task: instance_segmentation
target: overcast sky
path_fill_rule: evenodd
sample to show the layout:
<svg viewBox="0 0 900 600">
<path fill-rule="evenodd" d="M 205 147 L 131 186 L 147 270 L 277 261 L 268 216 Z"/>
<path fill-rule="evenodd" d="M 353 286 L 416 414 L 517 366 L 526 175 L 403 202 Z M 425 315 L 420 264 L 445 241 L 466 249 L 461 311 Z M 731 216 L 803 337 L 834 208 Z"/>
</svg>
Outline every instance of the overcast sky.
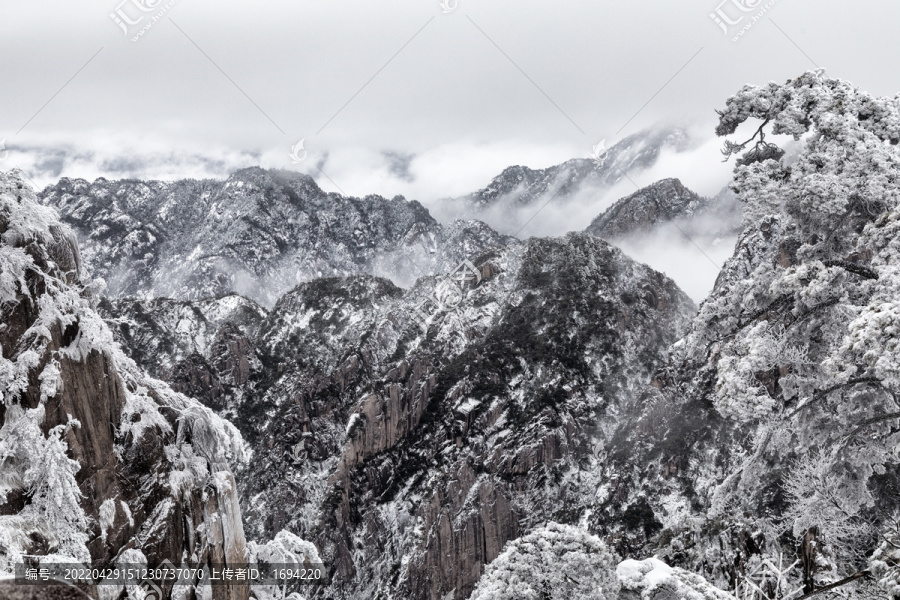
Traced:
<svg viewBox="0 0 900 600">
<path fill-rule="evenodd" d="M 894 0 L 872 0 L 863 4 L 825 0 L 578 1 L 507 1 L 439 0 L 237 2 L 230 0 L 55 0 L 36 2 L 1 0 L 0 5 L 0 136 L 9 152 L 0 167 L 22 166 L 40 186 L 62 176 L 150 177 L 223 176 L 235 168 L 256 164 L 311 172 L 325 189 L 337 189 L 315 169 L 318 164 L 345 193 L 398 193 L 423 200 L 462 194 L 480 187 L 505 166 L 517 163 L 539 168 L 589 154 L 592 145 L 605 138 L 608 145 L 653 123 L 679 123 L 711 138 L 716 108 L 743 84 L 785 80 L 817 66 L 879 96 L 900 91 L 900 44 L 895 43 L 900 4 Z M 295 165 L 288 153 L 301 138 L 308 157 Z M 716 169 L 704 152 L 688 170 Z M 724 32 L 711 17 L 718 10 L 718 17 L 740 22 Z M 736 43 L 730 39 L 762 11 L 762 16 Z M 164 14 L 135 42 L 131 40 L 162 10 Z M 111 16 L 139 23 L 120 28 Z"/>
<path fill-rule="evenodd" d="M 485 186 L 504 167 L 517 164 L 540 168 L 587 155 L 602 138 L 607 146 L 654 124 L 686 127 L 695 141 L 691 152 L 664 155 L 654 167 L 588 204 L 548 206 L 522 235 L 554 235 L 582 228 L 611 201 L 663 177 L 678 177 L 698 193 L 712 196 L 728 182 L 732 165 L 721 163 L 721 140 L 714 138 L 715 110 L 745 83 L 781 82 L 818 67 L 875 95 L 895 95 L 900 89 L 900 45 L 896 41 L 900 2 L 883 0 L 853 3 L 830 0 L 566 0 L 556 1 L 393 0 L 389 2 L 326 0 L 278 0 L 256 3 L 227 0 L 0 0 L 0 169 L 22 168 L 38 188 L 63 177 L 151 178 L 224 177 L 239 168 L 256 165 L 297 170 L 314 176 L 323 189 L 359 196 L 372 193 L 420 200 L 440 217 L 446 201 Z M 630 250 L 635 257 L 671 274 L 697 301 L 708 291 L 733 242 L 678 239 L 677 235 Z"/>
<path fill-rule="evenodd" d="M 314 168 L 319 165 L 345 193 L 398 193 L 421 199 L 457 195 L 479 188 L 506 165 L 546 166 L 589 153 L 592 145 L 605 138 L 608 145 L 653 123 L 679 123 L 711 138 L 716 108 L 743 84 L 785 80 L 817 66 L 876 95 L 894 95 L 900 88 L 900 50 L 895 29 L 900 20 L 900 2 L 873 0 L 863 4 L 822 0 L 797 0 L 577 1 L 556 2 L 445 0 L 446 13 L 438 0 L 236 2 L 229 0 L 142 0 L 101 0 L 24 2 L 4 0 L 0 2 L 0 136 L 9 152 L 0 167 L 22 166 L 40 186 L 61 176 L 152 177 L 223 176 L 235 168 L 256 164 L 311 172 L 326 190 L 336 188 Z M 301 138 L 308 158 L 295 165 L 288 153 Z M 710 17 L 718 8 L 720 18 L 744 20 L 725 32 Z M 730 38 L 762 11 L 762 16 L 736 43 Z M 696 170 L 713 169 L 707 153 L 697 159 Z M 162 10 L 164 14 L 135 42 L 131 39 Z M 139 23 L 120 28 L 110 14 Z"/>
</svg>

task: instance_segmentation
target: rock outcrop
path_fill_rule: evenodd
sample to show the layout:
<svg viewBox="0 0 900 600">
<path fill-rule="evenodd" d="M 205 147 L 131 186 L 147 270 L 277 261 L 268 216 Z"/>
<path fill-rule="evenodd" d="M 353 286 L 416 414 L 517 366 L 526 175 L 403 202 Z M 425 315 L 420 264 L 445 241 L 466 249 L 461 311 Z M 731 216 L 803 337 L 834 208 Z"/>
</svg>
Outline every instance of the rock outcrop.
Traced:
<svg viewBox="0 0 900 600">
<path fill-rule="evenodd" d="M 7 571 L 25 555 L 44 556 L 52 562 L 92 561 L 109 565 L 127 551 L 152 565 L 167 561 L 197 565 L 244 562 L 247 555 L 236 486 L 229 464 L 242 458 L 245 446 L 236 430 L 208 409 L 146 375 L 122 353 L 95 309 L 95 284 L 83 268 L 74 234 L 58 221 L 55 211 L 39 205 L 29 187 L 17 173 L 0 174 L 0 346 L 0 394 L 0 458 L 3 474 L 0 501 L 0 568 Z M 248 597 L 245 588 L 213 587 L 213 597 L 234 600 Z"/>
<path fill-rule="evenodd" d="M 590 234 L 608 240 L 614 240 L 625 236 L 649 232 L 659 224 L 668 222 L 678 218 L 689 218 L 696 212 L 705 208 L 710 201 L 701 197 L 684 186 L 680 180 L 674 178 L 661 180 L 618 201 L 591 222 L 585 231 Z"/>
</svg>

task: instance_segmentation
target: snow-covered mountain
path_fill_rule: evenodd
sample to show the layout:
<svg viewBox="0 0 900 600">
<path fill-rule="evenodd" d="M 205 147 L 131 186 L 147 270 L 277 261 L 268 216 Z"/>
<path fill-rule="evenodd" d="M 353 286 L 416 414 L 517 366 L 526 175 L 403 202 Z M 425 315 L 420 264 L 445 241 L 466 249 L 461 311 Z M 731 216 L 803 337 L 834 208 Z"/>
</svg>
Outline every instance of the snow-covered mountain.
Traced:
<svg viewBox="0 0 900 600">
<path fill-rule="evenodd" d="M 318 543 L 323 556 L 334 562 L 337 581 L 356 598 L 398 593 L 411 598 L 439 598 L 454 589 L 467 596 L 484 567 L 510 540 L 549 518 L 567 520 L 590 506 L 595 481 L 586 473 L 595 444 L 606 443 L 621 414 L 635 409 L 641 384 L 662 364 L 663 350 L 683 331 L 695 307 L 672 282 L 590 235 L 574 234 L 568 238 L 509 243 L 471 259 L 480 277 L 453 311 L 437 314 L 426 331 L 414 316 L 418 306 L 441 282 L 428 277 L 406 292 L 386 280 L 368 276 L 322 279 L 300 285 L 282 298 L 260 322 L 250 301 L 231 296 L 193 310 L 180 303 L 118 301 L 108 308 L 119 333 L 129 332 L 139 348 L 179 348 L 167 353 L 142 353 L 150 372 L 170 373 L 175 387 L 186 378 L 227 393 L 206 400 L 231 413 L 265 469 L 251 468 L 239 472 L 247 531 L 262 538 L 284 527 Z M 192 339 L 219 340 L 225 331 L 243 342 L 209 343 L 194 349 Z M 209 314 L 223 315 L 222 302 L 238 317 L 217 322 Z M 159 357 L 183 357 L 177 364 L 159 364 Z M 460 525 L 444 532 L 447 521 Z"/>
<path fill-rule="evenodd" d="M 85 262 L 95 274 L 106 280 L 110 297 L 198 299 L 233 292 L 244 294 L 269 307 L 295 284 L 317 278 L 368 272 L 390 277 L 405 285 L 423 275 L 447 271 L 481 247 L 499 241 L 502 237 L 478 222 L 455 222 L 445 227 L 437 223 L 419 203 L 398 196 L 390 200 L 377 196 L 355 198 L 323 192 L 310 177 L 296 173 L 255 168 L 239 171 L 224 181 L 120 181 L 64 179 L 40 192 L 41 202 L 58 210 L 62 220 L 73 228 L 80 239 Z"/>
<path fill-rule="evenodd" d="M 667 150 L 676 152 L 688 149 L 691 140 L 685 130 L 677 128 L 661 127 L 640 132 L 627 137 L 608 148 L 596 148 L 596 158 L 575 159 L 544 169 L 533 169 L 523 166 L 510 166 L 492 180 L 489 185 L 463 198 L 476 209 L 483 209 L 500 204 L 512 206 L 524 206 L 533 205 L 541 199 L 553 197 L 563 200 L 587 189 L 599 190 L 610 186 L 624 178 L 626 173 L 643 170 L 654 165 L 661 152 Z"/>
<path fill-rule="evenodd" d="M 659 225 L 676 219 L 689 218 L 709 207 L 711 203 L 710 199 L 703 198 L 685 187 L 679 180 L 674 178 L 659 181 L 619 200 L 592 221 L 585 231 L 603 239 L 612 240 L 632 235 L 646 234 Z"/>
<path fill-rule="evenodd" d="M 737 158 L 732 192 L 743 208 L 740 228 L 733 227 L 732 197 L 702 199 L 675 180 L 664 180 L 619 201 L 582 233 L 523 241 L 500 235 L 476 221 L 442 227 L 414 202 L 296 192 L 310 180 L 257 170 L 238 173 L 227 182 L 183 182 L 166 187 L 212 186 L 222 203 L 204 203 L 189 244 L 167 237 L 140 259 L 124 258 L 129 234 L 169 213 L 136 201 L 139 183 L 78 182 L 78 194 L 49 189 L 42 196 L 82 226 L 92 259 L 113 277 L 120 258 L 134 270 L 122 279 L 144 296 L 95 299 L 99 285 L 86 280 L 72 236 L 11 177 L 3 194 L 1 299 L 5 320 L 0 335 L 5 365 L 3 432 L 21 423 L 23 440 L 45 446 L 12 461 L 23 483 L 35 475 L 35 456 L 49 456 L 62 465 L 60 489 L 71 489 L 82 444 L 54 403 L 68 394 L 87 406 L 91 360 L 116 367 L 123 397 L 151 417 L 125 420 L 114 410 L 89 426 L 114 432 L 173 428 L 159 443 L 186 453 L 193 442 L 167 407 L 193 406 L 208 427 L 244 441 L 254 460 L 232 464 L 244 530 L 249 538 L 309 540 L 329 566 L 334 584 L 309 592 L 320 598 L 513 598 L 510 592 L 612 598 L 784 599 L 835 589 L 849 599 L 900 598 L 900 333 L 900 101 L 869 96 L 841 81 L 811 72 L 784 84 L 744 87 L 722 109 L 717 134 L 728 137 L 747 120 L 803 141 L 803 148 L 790 160 L 762 136 L 724 150 Z M 705 218 L 739 236 L 732 255 L 699 309 L 668 277 L 630 258 L 610 243 L 674 225 L 693 235 L 704 228 Z M 234 240 L 250 234 L 271 200 L 280 220 L 300 206 L 330 214 L 326 202 L 381 225 L 366 230 L 375 250 L 353 254 L 345 236 L 361 225 L 299 228 L 284 252 L 305 261 L 318 246 L 323 264 L 346 265 L 347 272 L 278 279 L 279 241 L 257 231 L 258 257 Z M 255 285 L 277 284 L 251 299 L 191 252 L 223 231 L 219 251 L 253 270 Z M 0 510 L 4 547 L 25 540 L 17 528 L 42 496 L 18 482 Z M 102 521 L 101 509 L 69 493 L 77 523 L 60 522 L 72 549 L 84 535 L 92 558 L 107 536 L 78 519 L 81 513 Z M 148 297 L 178 256 L 189 264 L 190 284 L 218 295 L 204 298 L 185 287 L 176 299 Z M 364 268 L 395 258 L 419 275 L 405 286 Z M 204 222 L 228 197 L 248 217 L 215 225 Z M 153 448 L 141 448 L 142 472 L 172 476 Z M 112 437 L 107 449 L 126 473 L 137 458 Z M 432 254 L 406 242 L 411 232 L 437 241 Z M 558 174 L 522 187 L 549 190 Z M 55 414 L 48 431 L 39 431 L 36 419 Z M 103 347 L 82 351 L 89 332 Z M 150 502 L 125 490 L 128 506 Z M 124 189 L 118 202 L 99 192 Z M 188 193 L 170 206 L 191 207 Z M 135 224 L 145 208 L 153 215 Z"/>
<path fill-rule="evenodd" d="M 249 557 L 232 469 L 246 456 L 246 446 L 235 427 L 195 400 L 173 391 L 164 383 L 146 376 L 121 350 L 106 325 L 94 309 L 96 287 L 83 267 L 74 234 L 60 223 L 55 212 L 39 205 L 25 179 L 15 172 L 0 175 L 0 346 L 3 352 L 0 362 L 0 473 L 0 571 L 9 572 L 27 556 L 41 556 L 46 562 L 159 563 L 186 557 L 195 564 L 246 562 Z M 243 590 L 222 587 L 222 598 L 247 598 Z"/>
<path fill-rule="evenodd" d="M 687 188 L 676 178 L 661 180 L 620 199 L 594 218 L 584 231 L 615 244 L 631 257 L 673 277 L 682 289 L 696 301 L 701 302 L 713 287 L 719 268 L 731 254 L 741 229 L 741 207 L 732 191 L 726 188 L 714 197 L 702 197 Z"/>
</svg>

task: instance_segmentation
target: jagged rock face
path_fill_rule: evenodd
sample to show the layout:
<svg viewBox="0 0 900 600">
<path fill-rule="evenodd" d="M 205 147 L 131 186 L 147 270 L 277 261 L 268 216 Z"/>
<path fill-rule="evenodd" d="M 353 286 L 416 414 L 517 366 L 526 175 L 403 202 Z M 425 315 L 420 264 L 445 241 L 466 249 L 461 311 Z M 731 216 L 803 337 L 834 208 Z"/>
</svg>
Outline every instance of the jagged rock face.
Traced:
<svg viewBox="0 0 900 600">
<path fill-rule="evenodd" d="M 474 208 L 483 209 L 499 203 L 507 203 L 511 205 L 531 205 L 541 198 L 554 197 L 564 199 L 584 189 L 608 187 L 621 179 L 629 170 L 644 169 L 653 165 L 662 150 L 683 151 L 690 142 L 684 130 L 666 128 L 638 133 L 624 139 L 608 149 L 596 159 L 575 159 L 544 169 L 532 169 L 522 166 L 512 166 L 507 168 L 486 187 L 464 197 Z"/>
<path fill-rule="evenodd" d="M 157 182 L 64 179 L 40 193 L 42 202 L 59 210 L 63 221 L 71 226 L 80 237 L 86 263 L 94 273 L 105 278 L 111 297 L 138 296 L 144 298 L 198 299 L 236 292 L 269 306 L 295 284 L 315 278 L 373 271 L 407 283 L 424 274 L 449 270 L 463 258 L 469 246 L 495 243 L 500 236 L 482 225 L 459 223 L 442 228 L 418 202 L 372 196 L 353 198 L 323 192 L 310 177 L 294 173 L 253 168 L 239 171 L 225 181 L 185 180 L 172 183 Z"/>
<path fill-rule="evenodd" d="M 455 598 L 466 598 L 487 563 L 499 554 L 505 543 L 549 519 L 576 523 L 592 506 L 597 485 L 594 443 L 606 440 L 622 414 L 636 409 L 641 385 L 663 363 L 664 349 L 680 335 L 695 307 L 666 277 L 634 262 L 601 240 L 578 233 L 565 238 L 511 243 L 471 255 L 480 279 L 470 282 L 457 308 L 429 320 L 427 334 L 414 316 L 416 308 L 441 282 L 428 277 L 406 292 L 383 279 L 366 276 L 321 279 L 302 284 L 283 297 L 260 323 L 256 334 L 236 325 L 249 340 L 262 368 L 241 387 L 237 423 L 253 447 L 257 466 L 238 474 L 248 531 L 259 538 L 285 528 L 317 543 L 324 558 L 334 563 L 336 584 L 317 593 L 327 596 L 440 598 L 454 590 Z"/>
<path fill-rule="evenodd" d="M 410 512 L 421 530 L 410 533 L 418 547 L 408 558 L 400 586 L 414 597 L 437 598 L 455 589 L 457 597 L 467 597 L 482 567 L 499 553 L 505 542 L 550 519 L 574 523 L 592 507 L 597 481 L 590 475 L 594 443 L 605 442 L 607 428 L 637 400 L 636 390 L 661 359 L 664 346 L 676 338 L 694 306 L 667 278 L 629 260 L 616 249 L 589 237 L 573 235 L 561 240 L 532 240 L 522 249 L 519 261 L 508 260 L 494 284 L 507 296 L 496 299 L 495 318 L 473 333 L 470 343 L 456 355 L 445 351 L 443 361 L 435 359 L 434 389 L 422 389 L 429 406 L 413 438 L 406 438 L 385 456 L 377 455 L 351 476 L 351 483 L 384 481 L 386 472 L 412 472 L 405 481 L 397 477 L 381 486 L 403 490 L 392 500 L 398 511 L 420 493 L 425 501 Z M 440 475 L 416 482 L 415 465 L 436 460 Z M 378 493 L 369 496 L 377 507 Z"/>
<path fill-rule="evenodd" d="M 243 443 L 234 428 L 192 400 L 145 376 L 120 350 L 91 304 L 92 283 L 82 268 L 74 236 L 50 209 L 39 206 L 30 189 L 15 172 L 0 176 L 0 323 L 0 394 L 0 455 L 4 472 L 0 509 L 0 561 L 6 570 L 24 555 L 57 555 L 59 561 L 115 561 L 126 550 L 139 553 L 153 565 L 168 559 L 175 563 L 242 562 L 247 556 L 235 484 L 227 461 L 241 457 Z M 221 587 L 213 597 L 230 599 L 247 598 L 240 588 Z"/>
<path fill-rule="evenodd" d="M 281 298 L 269 312 L 239 295 L 198 302 L 162 300 L 154 301 L 117 300 L 103 306 L 117 339 L 143 367 L 169 381 L 173 387 L 184 386 L 208 406 L 233 419 L 254 448 L 258 460 L 239 477 L 248 525 L 255 538 L 265 538 L 287 526 L 307 537 L 318 519 L 319 503 L 307 500 L 318 495 L 327 477 L 327 466 L 337 463 L 349 410 L 356 398 L 352 385 L 362 374 L 363 360 L 352 351 L 374 317 L 374 306 L 401 297 L 403 292 L 388 280 L 363 275 L 351 278 L 325 278 L 302 284 Z M 304 442 L 304 462 L 321 462 L 314 473 L 299 483 L 295 480 L 299 471 L 292 456 L 294 445 Z M 272 468 L 258 469 L 259 462 L 271 464 Z"/>
<path fill-rule="evenodd" d="M 235 294 L 193 302 L 161 298 L 152 300 L 121 299 L 101 301 L 98 308 L 112 330 L 116 339 L 128 355 L 151 375 L 167 381 L 174 390 L 195 398 L 229 419 L 234 417 L 245 386 L 263 369 L 253 342 L 268 312 L 250 299 Z"/>
<path fill-rule="evenodd" d="M 696 212 L 703 209 L 709 204 L 709 200 L 701 197 L 687 188 L 677 179 L 664 179 L 621 199 L 592 221 L 584 231 L 607 240 L 614 240 L 631 234 L 650 231 L 659 223 L 667 222 L 677 218 L 690 217 Z"/>
<path fill-rule="evenodd" d="M 596 425 L 633 401 L 633 392 L 661 359 L 660 350 L 675 339 L 694 307 L 665 277 L 634 263 L 603 242 L 583 235 L 559 240 L 536 240 L 507 247 L 472 260 L 487 277 L 470 292 L 458 312 L 448 314 L 424 336 L 408 314 L 429 289 L 421 284 L 396 301 L 371 311 L 361 336 L 353 314 L 343 318 L 358 341 L 330 367 L 332 376 L 309 381 L 294 410 L 299 416 L 340 406 L 329 419 L 311 420 L 308 427 L 317 445 L 331 436 L 341 449 L 339 462 L 314 448 L 309 461 L 296 468 L 304 490 L 317 489 L 320 523 L 314 532 L 326 557 L 335 562 L 337 580 L 357 598 L 389 593 L 412 598 L 439 598 L 454 590 L 458 598 L 468 595 L 486 563 L 498 555 L 504 543 L 550 517 L 576 522 L 586 509 L 587 489 L 596 483 L 578 474 L 589 464 L 592 438 L 602 436 Z M 290 453 L 276 438 L 272 460 Z M 315 469 L 325 468 L 328 480 L 311 483 Z"/>
</svg>

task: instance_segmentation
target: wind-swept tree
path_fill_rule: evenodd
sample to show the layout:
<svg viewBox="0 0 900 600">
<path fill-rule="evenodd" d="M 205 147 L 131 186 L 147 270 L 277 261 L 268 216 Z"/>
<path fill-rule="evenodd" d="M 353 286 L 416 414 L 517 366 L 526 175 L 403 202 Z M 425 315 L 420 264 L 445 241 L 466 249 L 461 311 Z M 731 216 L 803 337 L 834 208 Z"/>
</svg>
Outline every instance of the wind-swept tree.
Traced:
<svg viewBox="0 0 900 600">
<path fill-rule="evenodd" d="M 737 157 L 732 187 L 745 207 L 744 229 L 735 254 L 726 265 L 713 294 L 702 307 L 686 347 L 687 356 L 707 362 L 717 375 L 715 406 L 722 415 L 756 428 L 741 472 L 724 483 L 717 493 L 719 511 L 734 510 L 734 503 L 751 512 L 760 506 L 760 476 L 780 477 L 781 522 L 800 544 L 804 537 L 811 550 L 810 562 L 825 560 L 814 554 L 824 549 L 841 576 L 860 569 L 877 545 L 875 533 L 900 500 L 886 491 L 899 482 L 896 447 L 900 439 L 900 108 L 900 97 L 875 98 L 821 72 L 810 72 L 783 84 L 746 87 L 729 99 L 721 112 L 716 134 L 728 137 L 750 123 L 752 133 L 744 142 L 726 142 L 723 154 Z M 771 141 L 776 136 L 792 136 L 800 151 L 787 153 Z M 807 591 L 813 590 L 814 563 L 807 574 Z"/>
</svg>

